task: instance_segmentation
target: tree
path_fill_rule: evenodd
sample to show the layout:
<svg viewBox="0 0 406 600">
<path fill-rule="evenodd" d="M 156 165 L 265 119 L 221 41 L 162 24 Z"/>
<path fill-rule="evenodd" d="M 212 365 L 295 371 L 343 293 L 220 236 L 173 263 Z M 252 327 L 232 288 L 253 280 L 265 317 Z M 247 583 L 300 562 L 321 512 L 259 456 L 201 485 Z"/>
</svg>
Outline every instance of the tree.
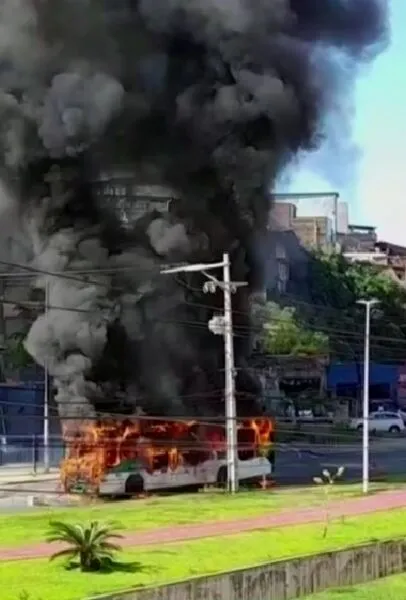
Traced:
<svg viewBox="0 0 406 600">
<path fill-rule="evenodd" d="M 296 309 L 292 307 L 282 307 L 274 302 L 268 302 L 260 307 L 258 307 L 254 313 L 255 325 L 258 332 L 258 341 L 261 350 L 267 353 L 275 355 L 306 356 L 316 356 L 323 355 L 328 353 L 328 337 L 323 333 L 306 327 L 297 316 Z"/>
<path fill-rule="evenodd" d="M 25 349 L 24 343 L 27 333 L 26 331 L 20 331 L 6 337 L 4 348 L 4 364 L 6 371 L 18 370 L 24 368 L 33 364 L 33 360 L 32 358 Z"/>
<path fill-rule="evenodd" d="M 97 571 L 103 569 L 107 564 L 112 564 L 116 552 L 120 551 L 121 547 L 110 541 L 113 538 L 122 538 L 122 536 L 116 533 L 112 526 L 100 524 L 96 521 L 92 522 L 88 525 L 70 524 L 58 521 L 50 522 L 50 528 L 47 540 L 50 543 L 56 542 L 65 544 L 68 546 L 52 555 L 51 560 L 62 557 L 67 558 L 71 567 L 75 559 L 79 560 L 79 566 L 81 571 Z"/>
<path fill-rule="evenodd" d="M 313 255 L 310 268 L 309 287 L 311 302 L 300 307 L 301 318 L 310 325 L 328 333 L 332 352 L 339 358 L 355 360 L 363 355 L 363 341 L 365 321 L 365 308 L 357 304 L 357 300 L 375 298 L 379 303 L 371 315 L 371 359 L 376 360 L 403 360 L 406 353 L 406 289 L 399 283 L 390 278 L 376 267 L 368 264 L 348 263 L 340 253 L 327 254 L 318 252 Z"/>
</svg>

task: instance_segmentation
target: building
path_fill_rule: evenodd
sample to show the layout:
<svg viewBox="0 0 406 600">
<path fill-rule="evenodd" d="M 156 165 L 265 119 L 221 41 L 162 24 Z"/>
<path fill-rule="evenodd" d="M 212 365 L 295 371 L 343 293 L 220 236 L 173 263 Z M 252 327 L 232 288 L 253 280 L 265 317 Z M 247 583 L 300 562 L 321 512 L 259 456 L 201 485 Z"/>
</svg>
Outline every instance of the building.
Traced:
<svg viewBox="0 0 406 600">
<path fill-rule="evenodd" d="M 294 203 L 286 202 L 280 202 L 276 201 L 269 212 L 268 228 L 273 231 L 288 231 L 293 230 L 293 224 L 297 214 L 297 208 Z"/>
<path fill-rule="evenodd" d="M 152 184 L 147 184 L 141 185 L 134 179 L 134 175 L 130 173 L 117 171 L 113 174 L 102 174 L 93 184 L 95 192 L 99 197 L 103 198 L 107 205 L 113 206 L 115 211 L 117 211 L 123 224 L 129 224 L 142 216 L 149 211 L 156 210 L 160 212 L 168 212 L 170 203 L 176 195 L 169 188 L 160 185 Z"/>
<path fill-rule="evenodd" d="M 258 268 L 261 268 L 263 273 L 263 293 L 268 296 L 276 294 L 302 294 L 307 289 L 307 285 L 310 260 L 309 253 L 301 244 L 294 231 L 268 231 L 261 236 L 255 236 L 255 244 L 254 253 L 257 258 L 258 264 Z"/>
<path fill-rule="evenodd" d="M 369 253 L 375 251 L 375 245 L 377 241 L 376 227 L 369 226 L 353 225 L 349 224 L 346 233 L 338 233 L 338 242 L 340 250 L 345 253 Z"/>
<path fill-rule="evenodd" d="M 350 363 L 332 363 L 327 370 L 327 390 L 331 393 L 332 397 L 338 400 L 347 400 L 350 414 L 355 416 L 360 414 L 362 404 L 361 397 L 363 386 L 363 363 L 348 362 Z M 387 364 L 371 363 L 369 377 L 369 395 L 371 407 L 384 404 L 392 405 L 392 409 L 398 405 L 399 380 L 400 366 L 395 364 Z"/>
<path fill-rule="evenodd" d="M 326 250 L 332 247 L 333 240 L 333 233 L 331 221 L 328 217 L 318 216 L 308 217 L 296 217 L 293 221 L 293 230 L 303 246 L 308 249 L 315 249 Z"/>
<path fill-rule="evenodd" d="M 349 223 L 349 208 L 347 202 L 338 202 L 337 207 L 337 234 L 344 234 L 348 233 Z"/>
<path fill-rule="evenodd" d="M 378 241 L 375 227 L 360 226 L 350 225 L 347 234 L 339 236 L 339 245 L 345 259 L 352 263 L 359 263 L 368 264 L 376 268 L 377 272 L 385 275 L 402 285 L 406 285 L 406 247 L 401 246 L 382 241 Z"/>
<path fill-rule="evenodd" d="M 326 250 L 331 248 L 335 240 L 335 230 L 338 225 L 338 218 L 340 214 L 340 228 L 346 228 L 346 213 L 348 221 L 348 209 L 345 203 L 337 203 L 338 194 L 275 194 L 274 202 L 269 212 L 268 228 L 273 231 L 293 231 L 303 246 L 309 250 L 317 249 Z M 320 212 L 309 214 L 309 205 L 311 210 L 315 203 L 320 205 Z M 317 205 L 313 209 L 317 211 Z"/>
</svg>

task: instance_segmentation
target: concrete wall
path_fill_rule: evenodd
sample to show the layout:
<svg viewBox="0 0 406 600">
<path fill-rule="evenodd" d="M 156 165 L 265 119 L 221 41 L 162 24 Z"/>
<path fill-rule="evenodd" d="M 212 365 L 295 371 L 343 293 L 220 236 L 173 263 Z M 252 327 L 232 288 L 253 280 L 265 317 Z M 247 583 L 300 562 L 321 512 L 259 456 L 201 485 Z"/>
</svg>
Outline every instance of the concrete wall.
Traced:
<svg viewBox="0 0 406 600">
<path fill-rule="evenodd" d="M 251 568 L 211 576 L 203 577 L 154 588 L 135 589 L 99 596 L 97 600 L 288 600 L 323 590 L 330 587 L 348 586 L 369 581 L 406 570 L 406 539 L 395 540 L 364 545 L 343 550 L 265 564 Z M 272 544 L 271 532 L 268 543 Z"/>
</svg>

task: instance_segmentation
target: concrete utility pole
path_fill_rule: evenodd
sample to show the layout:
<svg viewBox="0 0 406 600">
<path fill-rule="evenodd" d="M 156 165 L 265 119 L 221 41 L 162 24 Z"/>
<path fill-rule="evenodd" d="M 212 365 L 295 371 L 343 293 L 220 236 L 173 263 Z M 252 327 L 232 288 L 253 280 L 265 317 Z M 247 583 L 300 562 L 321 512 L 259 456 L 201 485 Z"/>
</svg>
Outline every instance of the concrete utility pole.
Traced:
<svg viewBox="0 0 406 600">
<path fill-rule="evenodd" d="M 362 488 L 364 494 L 368 493 L 369 487 L 369 380 L 370 358 L 370 327 L 371 307 L 379 303 L 377 300 L 361 300 L 356 303 L 366 306 L 365 330 L 364 339 L 364 365 L 363 388 L 363 438 L 362 469 Z"/>
<path fill-rule="evenodd" d="M 44 367 L 44 394 L 43 417 L 43 444 L 44 472 L 48 474 L 50 466 L 49 445 L 49 383 L 48 362 L 47 358 Z M 45 315 L 47 315 L 49 308 L 49 283 L 47 280 L 45 287 Z"/>
<path fill-rule="evenodd" d="M 227 442 L 227 477 L 228 491 L 235 494 L 239 488 L 238 465 L 237 429 L 237 422 L 235 392 L 235 375 L 231 294 L 236 292 L 238 287 L 247 286 L 246 282 L 231 282 L 229 254 L 224 253 L 222 262 L 218 263 L 185 265 L 163 270 L 162 273 L 166 274 L 184 272 L 202 272 L 208 280 L 204 283 L 203 291 L 207 293 L 214 293 L 218 288 L 222 289 L 224 297 L 224 315 L 214 317 L 208 322 L 208 327 L 215 335 L 223 335 L 224 339 L 225 371 L 225 399 Z M 219 268 L 223 268 L 223 277 L 222 281 L 207 272 Z"/>
</svg>

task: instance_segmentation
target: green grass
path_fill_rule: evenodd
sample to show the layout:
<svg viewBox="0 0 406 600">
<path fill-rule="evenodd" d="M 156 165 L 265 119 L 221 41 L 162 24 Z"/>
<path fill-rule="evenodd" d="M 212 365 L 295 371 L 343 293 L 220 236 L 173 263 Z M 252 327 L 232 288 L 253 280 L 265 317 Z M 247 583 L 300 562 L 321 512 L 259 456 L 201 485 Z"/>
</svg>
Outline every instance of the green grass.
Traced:
<svg viewBox="0 0 406 600">
<path fill-rule="evenodd" d="M 81 600 L 86 597 L 120 589 L 169 582 L 205 574 L 211 574 L 248 566 L 277 559 L 336 549 L 373 540 L 406 535 L 406 510 L 396 510 L 332 522 L 326 538 L 322 537 L 323 524 L 305 525 L 195 541 L 126 551 L 120 558 L 127 564 L 127 570 L 106 574 L 84 574 L 74 571 L 66 571 L 61 563 L 50 563 L 45 559 L 26 561 L 12 561 L 0 563 L 1 600 L 16 600 L 23 591 L 31 592 L 31 600 Z"/>
<path fill-rule="evenodd" d="M 404 600 L 406 597 L 406 574 L 387 577 L 371 583 L 350 587 L 337 588 L 333 590 L 328 590 L 303 598 L 303 600 Z"/>
<path fill-rule="evenodd" d="M 320 487 L 313 486 L 305 488 L 247 492 L 242 492 L 233 498 L 223 493 L 203 493 L 191 495 L 178 495 L 123 502 L 107 503 L 62 509 L 49 508 L 14 514 L 0 514 L 0 547 L 19 546 L 43 541 L 50 519 L 74 522 L 93 520 L 117 521 L 124 530 L 140 531 L 175 525 L 253 517 L 271 512 L 321 505 L 324 501 L 324 493 Z M 361 494 L 360 485 L 335 485 L 331 492 L 331 499 L 353 498 Z M 376 485 L 373 489 L 377 490 L 388 489 L 388 484 Z"/>
</svg>

